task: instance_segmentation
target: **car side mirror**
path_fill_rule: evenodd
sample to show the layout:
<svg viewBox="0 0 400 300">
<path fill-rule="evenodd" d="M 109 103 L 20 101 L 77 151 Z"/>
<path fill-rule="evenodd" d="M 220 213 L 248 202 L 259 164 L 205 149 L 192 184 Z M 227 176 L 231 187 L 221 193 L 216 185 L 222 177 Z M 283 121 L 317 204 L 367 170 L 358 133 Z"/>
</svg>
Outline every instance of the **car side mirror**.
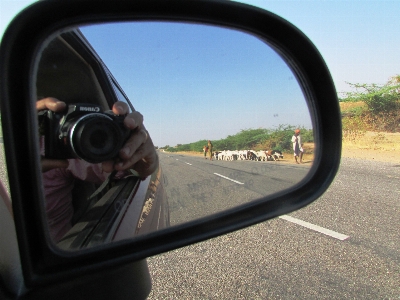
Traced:
<svg viewBox="0 0 400 300">
<path fill-rule="evenodd" d="M 147 0 L 139 1 L 41 1 L 28 8 L 15 18 L 4 35 L 0 51 L 1 107 L 6 157 L 14 218 L 25 283 L 29 288 L 51 284 L 82 275 L 122 265 L 236 230 L 291 212 L 307 205 L 319 197 L 330 185 L 339 167 L 341 151 L 341 122 L 337 94 L 327 66 L 316 48 L 304 34 L 287 21 L 269 12 L 246 5 L 228 1 L 180 0 Z M 273 49 L 288 66 L 302 91 L 309 114 L 315 143 L 313 164 L 301 180 L 278 191 L 206 216 L 137 237 L 72 251 L 57 246 L 49 238 L 43 203 L 44 199 L 40 155 L 36 106 L 36 76 L 41 53 L 50 40 L 79 27 L 106 22 L 140 22 L 138 21 L 187 23 L 226 28 L 255 37 L 265 43 L 267 49 Z"/>
</svg>

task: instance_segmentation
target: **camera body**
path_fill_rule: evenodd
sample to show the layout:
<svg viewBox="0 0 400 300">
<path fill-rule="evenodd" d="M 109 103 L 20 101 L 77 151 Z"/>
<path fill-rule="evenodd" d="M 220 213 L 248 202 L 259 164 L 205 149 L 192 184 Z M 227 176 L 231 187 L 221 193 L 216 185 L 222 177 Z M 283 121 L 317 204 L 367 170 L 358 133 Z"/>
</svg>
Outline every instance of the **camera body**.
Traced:
<svg viewBox="0 0 400 300">
<path fill-rule="evenodd" d="M 100 106 L 91 104 L 77 103 L 68 106 L 65 112 L 55 112 L 48 110 L 38 112 L 40 131 L 45 137 L 44 147 L 46 158 L 61 159 L 79 158 L 91 163 L 97 163 L 113 159 L 117 157 L 120 150 L 130 135 L 130 130 L 124 126 L 123 121 L 125 116 L 118 116 L 110 112 L 103 112 Z"/>
</svg>

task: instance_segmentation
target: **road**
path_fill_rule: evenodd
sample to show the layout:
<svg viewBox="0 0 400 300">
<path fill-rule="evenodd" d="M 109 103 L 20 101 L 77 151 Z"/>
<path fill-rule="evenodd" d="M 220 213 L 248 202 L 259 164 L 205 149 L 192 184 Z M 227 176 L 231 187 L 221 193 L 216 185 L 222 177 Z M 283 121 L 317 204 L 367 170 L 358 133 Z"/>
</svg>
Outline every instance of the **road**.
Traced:
<svg viewBox="0 0 400 300">
<path fill-rule="evenodd" d="M 400 165 L 380 162 L 344 158 L 335 181 L 322 197 L 310 205 L 283 218 L 278 218 L 203 242 L 155 256 L 147 259 L 154 286 L 148 299 L 400 299 L 400 236 L 399 232 L 400 216 Z M 160 157 L 167 180 L 168 193 L 174 192 L 175 199 L 170 198 L 174 224 L 228 207 L 242 203 L 293 184 L 308 172 L 309 165 L 285 165 L 273 162 L 258 163 L 246 162 L 212 162 L 184 157 Z M 185 195 L 194 196 L 191 204 L 197 209 L 188 209 L 189 205 L 181 206 Z M 1 181 L 6 181 L 3 156 L 0 150 Z M 204 191 L 211 186 L 218 196 L 203 198 Z M 259 179 L 268 179 L 263 188 L 256 185 Z M 245 184 L 241 185 L 213 173 L 227 177 Z M 194 176 L 190 178 L 189 168 L 197 169 Z M 226 201 L 233 196 L 234 202 Z M 217 204 L 209 205 L 217 199 Z M 224 192 L 217 192 L 218 187 Z"/>
<path fill-rule="evenodd" d="M 311 167 L 311 163 L 299 165 L 293 164 L 286 164 L 281 161 L 258 162 L 252 161 L 212 161 L 196 156 L 187 156 L 160 152 L 159 157 L 165 180 L 166 190 L 169 200 L 171 224 L 177 224 L 199 218 L 240 205 L 293 186 L 305 177 Z"/>
<path fill-rule="evenodd" d="M 335 181 L 322 197 L 307 207 L 290 214 L 292 218 L 308 223 L 293 223 L 291 219 L 278 218 L 226 235 L 149 258 L 149 267 L 153 280 L 153 289 L 148 299 L 400 299 L 400 236 L 398 231 L 400 222 L 400 165 L 387 163 L 344 158 Z M 328 235 L 332 232 L 340 235 Z M 318 229 L 331 230 L 326 232 Z"/>
</svg>

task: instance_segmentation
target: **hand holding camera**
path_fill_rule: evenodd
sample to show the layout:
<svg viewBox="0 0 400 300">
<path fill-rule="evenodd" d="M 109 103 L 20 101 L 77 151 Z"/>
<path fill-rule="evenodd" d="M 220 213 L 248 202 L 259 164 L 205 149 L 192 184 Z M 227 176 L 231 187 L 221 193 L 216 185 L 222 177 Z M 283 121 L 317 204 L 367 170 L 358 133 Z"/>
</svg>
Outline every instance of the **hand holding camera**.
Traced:
<svg viewBox="0 0 400 300">
<path fill-rule="evenodd" d="M 143 117 L 138 111 L 127 114 L 129 110 L 127 104 L 120 102 L 115 103 L 111 112 L 102 112 L 100 107 L 95 105 L 75 104 L 67 107 L 65 103 L 54 98 L 47 98 L 37 101 L 36 107 L 39 112 L 39 122 L 45 137 L 45 157 L 42 161 L 42 167 L 43 171 L 55 168 L 68 166 L 66 159 L 77 158 L 93 163 L 102 162 L 104 172 L 122 171 L 130 168 L 136 170 L 142 178 L 151 174 L 158 167 L 158 157 L 155 151 L 154 146 L 143 124 Z"/>
</svg>

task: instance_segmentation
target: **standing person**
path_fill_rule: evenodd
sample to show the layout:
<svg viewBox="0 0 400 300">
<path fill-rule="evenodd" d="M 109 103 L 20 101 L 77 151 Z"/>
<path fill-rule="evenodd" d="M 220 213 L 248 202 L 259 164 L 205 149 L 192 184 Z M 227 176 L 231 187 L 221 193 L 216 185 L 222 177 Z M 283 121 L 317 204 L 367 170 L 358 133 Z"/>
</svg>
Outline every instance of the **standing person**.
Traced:
<svg viewBox="0 0 400 300">
<path fill-rule="evenodd" d="M 208 141 L 208 148 L 210 159 L 211 161 L 212 159 L 212 155 L 213 155 L 212 151 L 213 145 L 209 139 Z"/>
<path fill-rule="evenodd" d="M 292 137 L 293 148 L 295 161 L 298 165 L 300 160 L 301 164 L 302 163 L 303 155 L 303 150 L 301 140 L 300 130 L 298 129 L 296 129 L 293 136 Z M 299 157 L 299 161 L 298 161 L 298 157 Z"/>
<path fill-rule="evenodd" d="M 204 154 L 204 158 L 207 159 L 206 154 L 207 156 L 208 147 L 205 145 L 204 144 L 203 150 Z"/>
</svg>

